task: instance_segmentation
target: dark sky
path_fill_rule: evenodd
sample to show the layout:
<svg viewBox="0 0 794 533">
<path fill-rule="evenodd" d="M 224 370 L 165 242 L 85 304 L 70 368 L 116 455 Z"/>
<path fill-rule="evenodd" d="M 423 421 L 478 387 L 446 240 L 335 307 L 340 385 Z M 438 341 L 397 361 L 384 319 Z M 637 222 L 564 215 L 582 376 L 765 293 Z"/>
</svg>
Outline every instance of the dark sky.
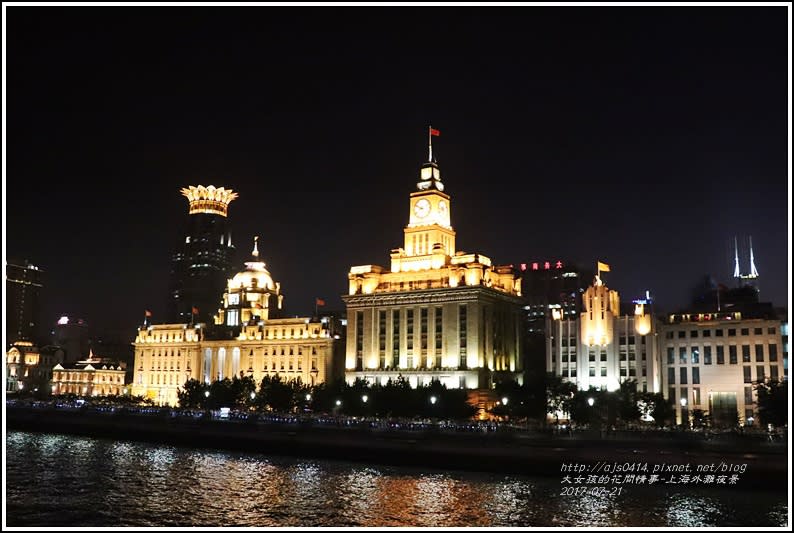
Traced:
<svg viewBox="0 0 794 533">
<path fill-rule="evenodd" d="M 389 267 L 389 250 L 400 246 L 419 167 L 427 157 L 427 124 L 442 131 L 433 146 L 451 201 L 458 249 L 485 253 L 499 265 L 557 258 L 593 267 L 597 259 L 612 265 L 605 281 L 627 300 L 651 291 L 663 311 L 687 304 L 690 290 L 706 273 L 731 285 L 734 234 L 740 239 L 743 272 L 749 270 L 745 240 L 752 235 L 763 300 L 787 305 L 790 249 L 790 176 L 788 172 L 787 7 L 87 7 L 11 7 L 7 7 L 5 230 L 6 257 L 28 259 L 46 271 L 43 321 L 53 323 L 62 312 L 81 316 L 99 332 L 122 331 L 132 336 L 146 308 L 164 317 L 171 255 L 188 214 L 182 186 L 212 184 L 240 191 L 229 210 L 235 243 L 247 258 L 253 235 L 260 235 L 260 250 L 293 315 L 312 312 L 315 296 L 324 297 L 328 309 L 341 308 L 350 266 L 374 263 Z"/>
</svg>

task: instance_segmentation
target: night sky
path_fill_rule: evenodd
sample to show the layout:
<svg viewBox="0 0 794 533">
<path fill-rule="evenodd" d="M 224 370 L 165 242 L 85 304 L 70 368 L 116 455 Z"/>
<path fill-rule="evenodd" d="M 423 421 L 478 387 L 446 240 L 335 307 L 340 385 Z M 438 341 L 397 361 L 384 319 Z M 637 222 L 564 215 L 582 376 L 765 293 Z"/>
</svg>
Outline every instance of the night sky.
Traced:
<svg viewBox="0 0 794 533">
<path fill-rule="evenodd" d="M 458 250 L 481 252 L 500 264 L 562 259 L 593 269 L 597 259 L 612 266 L 603 279 L 627 301 L 650 290 L 660 310 L 671 311 L 689 303 L 691 288 L 707 274 L 731 286 L 734 235 L 739 238 L 743 274 L 750 270 L 745 241 L 752 235 L 762 299 L 784 307 L 789 299 L 791 178 L 788 172 L 788 24 L 786 7 L 137 7 L 11 7 L 6 12 L 4 253 L 8 259 L 27 259 L 46 271 L 42 319 L 51 325 L 64 312 L 85 319 L 98 335 L 133 335 L 146 309 L 154 310 L 153 322 L 164 319 L 171 255 L 182 236 L 189 205 L 178 190 L 189 185 L 220 185 L 240 192 L 229 213 L 240 261 L 248 260 L 253 235 L 260 235 L 260 252 L 275 280 L 281 282 L 289 314 L 313 313 L 315 296 L 326 299 L 328 309 L 342 309 L 349 267 L 362 264 L 389 266 L 389 251 L 402 245 L 409 200 L 427 153 L 427 125 L 441 130 L 433 148 L 449 195 Z"/>
</svg>

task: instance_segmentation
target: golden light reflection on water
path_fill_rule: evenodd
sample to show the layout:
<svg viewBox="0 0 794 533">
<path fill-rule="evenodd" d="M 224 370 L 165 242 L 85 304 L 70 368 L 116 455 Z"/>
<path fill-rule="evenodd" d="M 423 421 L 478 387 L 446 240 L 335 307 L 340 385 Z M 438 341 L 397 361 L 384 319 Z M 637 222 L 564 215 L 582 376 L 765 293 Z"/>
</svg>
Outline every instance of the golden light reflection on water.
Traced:
<svg viewBox="0 0 794 533">
<path fill-rule="evenodd" d="M 362 527 L 414 525 L 418 527 L 442 527 L 488 525 L 488 516 L 483 506 L 483 493 L 474 489 L 466 483 L 452 478 L 444 473 L 426 474 L 417 473 L 410 476 L 400 475 L 381 475 L 375 479 L 374 489 L 369 495 L 373 498 L 367 500 L 370 509 L 351 509 L 350 520 L 357 516 Z M 355 491 L 356 483 L 348 487 L 342 487 L 342 490 Z"/>
<path fill-rule="evenodd" d="M 7 524 L 15 526 L 192 526 L 327 527 L 350 526 L 387 527 L 478 527 L 603 526 L 612 527 L 785 526 L 787 517 L 786 494 L 729 490 L 684 490 L 678 487 L 629 487 L 620 495 L 560 497 L 560 479 L 367 466 L 351 463 L 322 461 L 108 441 L 75 437 L 11 432 L 7 437 Z"/>
</svg>

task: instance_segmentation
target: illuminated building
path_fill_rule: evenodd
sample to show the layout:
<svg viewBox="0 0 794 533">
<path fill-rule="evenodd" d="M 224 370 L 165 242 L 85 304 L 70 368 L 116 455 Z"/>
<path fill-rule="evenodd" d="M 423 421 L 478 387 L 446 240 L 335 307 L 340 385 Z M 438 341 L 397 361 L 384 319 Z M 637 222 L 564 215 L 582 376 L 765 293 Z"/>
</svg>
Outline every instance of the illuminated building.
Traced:
<svg viewBox="0 0 794 533">
<path fill-rule="evenodd" d="M 91 350 L 87 359 L 72 363 L 56 364 L 52 370 L 52 395 L 74 394 L 80 396 L 101 396 L 126 394 L 125 380 L 126 366 L 123 362 L 119 362 L 109 358 L 96 357 Z"/>
<path fill-rule="evenodd" d="M 6 337 L 7 347 L 18 341 L 26 341 L 37 342 L 39 314 L 39 299 L 41 290 L 43 286 L 42 281 L 43 271 L 28 261 L 14 261 L 6 263 L 6 305 L 5 309 L 6 323 Z"/>
<path fill-rule="evenodd" d="M 404 230 L 404 245 L 391 251 L 391 270 L 375 265 L 353 266 L 348 273 L 349 291 L 343 298 L 347 312 L 347 340 L 345 362 L 345 378 L 350 384 L 360 377 L 371 383 L 384 383 L 399 376 L 406 378 L 413 387 L 425 385 L 435 378 L 450 388 L 490 389 L 495 381 L 504 377 L 521 381 L 520 345 L 521 333 L 521 282 L 511 266 L 496 266 L 483 254 L 456 250 L 456 234 L 450 223 L 451 205 L 450 197 L 444 190 L 439 167 L 431 158 L 420 168 L 420 180 L 409 198 L 409 221 Z"/>
<path fill-rule="evenodd" d="M 255 240 L 252 260 L 245 263 L 245 269 L 232 277 L 219 299 L 223 303 L 210 325 L 202 322 L 146 325 L 140 326 L 134 343 L 135 357 L 132 394 L 150 398 L 159 404 L 177 405 L 177 391 L 191 378 L 207 383 L 235 376 L 251 376 L 258 385 L 264 376 L 279 376 L 285 380 L 300 379 L 303 384 L 316 385 L 334 379 L 334 358 L 337 353 L 337 368 L 341 365 L 336 321 L 328 317 L 275 318 L 284 303 L 280 283 L 274 281 L 259 256 L 258 244 Z"/>
<path fill-rule="evenodd" d="M 40 350 L 34 344 L 28 341 L 20 341 L 13 344 L 6 354 L 6 391 L 11 392 L 43 386 L 47 386 L 51 378 L 53 365 L 64 361 L 64 352 L 55 346 L 46 346 Z"/>
<path fill-rule="evenodd" d="M 599 270 L 591 286 L 587 288 L 582 297 L 583 310 L 578 317 L 565 317 L 559 305 L 551 305 L 547 316 L 546 339 L 546 367 L 548 371 L 576 384 L 579 389 L 585 390 L 591 387 L 612 391 L 618 389 L 621 381 L 636 380 L 639 391 L 660 392 L 660 362 L 657 338 L 658 324 L 652 315 L 650 298 L 636 301 L 631 313 L 621 311 L 618 292 L 610 289 L 604 284 Z"/>
<path fill-rule="evenodd" d="M 738 423 L 751 423 L 756 414 L 757 395 L 752 384 L 769 378 L 778 379 L 785 376 L 783 329 L 788 325 L 777 317 L 770 307 L 756 305 L 711 312 L 693 311 L 667 315 L 666 323 L 660 328 L 660 333 L 665 369 L 662 373 L 663 390 L 666 397 L 674 402 L 678 424 L 692 417 L 692 412 L 697 409 L 708 413 L 714 425 L 734 426 Z"/>
<path fill-rule="evenodd" d="M 234 248 L 228 223 L 228 208 L 230 203 L 239 196 L 236 192 L 220 187 L 198 185 L 180 190 L 189 202 L 189 215 L 186 234 L 180 249 L 173 255 L 170 285 L 170 296 L 167 320 L 174 323 L 195 321 L 211 324 L 227 280 L 234 272 Z"/>
</svg>

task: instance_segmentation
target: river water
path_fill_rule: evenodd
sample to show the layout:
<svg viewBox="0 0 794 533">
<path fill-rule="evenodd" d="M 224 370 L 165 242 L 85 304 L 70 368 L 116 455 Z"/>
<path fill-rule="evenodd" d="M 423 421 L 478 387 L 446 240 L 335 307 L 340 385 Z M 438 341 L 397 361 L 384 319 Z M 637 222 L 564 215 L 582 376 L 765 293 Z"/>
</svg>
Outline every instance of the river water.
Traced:
<svg viewBox="0 0 794 533">
<path fill-rule="evenodd" d="M 664 526 L 786 526 L 788 510 L 785 492 L 743 491 L 723 485 L 700 489 L 671 486 L 625 486 L 619 495 L 561 496 L 561 479 L 410 468 L 282 457 L 62 435 L 11 431 L 6 434 L 6 526 L 82 527 L 279 526 L 437 527 Z"/>
</svg>

